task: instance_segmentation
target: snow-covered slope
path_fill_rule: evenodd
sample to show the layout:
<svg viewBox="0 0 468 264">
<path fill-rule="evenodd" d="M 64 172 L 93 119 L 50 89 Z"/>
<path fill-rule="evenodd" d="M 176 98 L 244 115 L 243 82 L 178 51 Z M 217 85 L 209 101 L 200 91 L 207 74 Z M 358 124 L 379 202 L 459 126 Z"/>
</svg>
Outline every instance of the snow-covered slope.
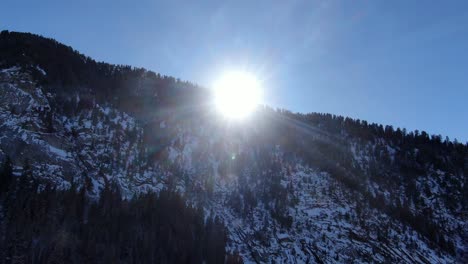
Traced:
<svg viewBox="0 0 468 264">
<path fill-rule="evenodd" d="M 293 124 L 295 128 L 288 134 L 279 120 L 289 120 L 267 110 L 258 112 L 256 117 L 241 125 L 227 122 L 208 110 L 187 113 L 181 105 L 171 108 L 153 108 L 159 114 L 150 120 L 142 118 L 141 114 L 127 113 L 111 102 L 102 102 L 79 91 L 65 97 L 56 90 L 43 86 L 36 81 L 30 69 L 35 69 L 42 75 L 48 74 L 40 66 L 32 65 L 29 70 L 17 66 L 0 70 L 0 159 L 8 155 L 15 162 L 14 173 L 19 176 L 24 166 L 30 166 L 36 178 L 44 183 L 51 182 L 61 188 L 68 188 L 72 183 L 87 188 L 89 197 L 97 196 L 106 182 L 114 182 L 121 188 L 124 196 L 129 198 L 137 192 L 158 191 L 164 188 L 176 189 L 191 203 L 202 206 L 208 215 L 215 215 L 222 219 L 229 232 L 228 251 L 239 253 L 245 262 L 270 263 L 348 263 L 352 262 L 401 263 L 444 263 L 463 262 L 467 249 L 467 217 L 463 210 L 467 203 L 460 198 L 467 176 L 428 168 L 416 179 L 413 187 L 406 185 L 392 166 L 398 148 L 383 140 L 371 143 L 348 138 L 344 132 L 339 136 L 330 134 L 319 126 Z M 440 248 L 424 231 L 414 229 L 413 215 L 425 215 L 425 211 L 435 224 L 438 240 L 450 241 L 456 252 Z M 354 188 L 344 179 L 323 166 L 318 166 L 304 155 L 294 152 L 292 141 L 299 142 L 310 155 L 324 160 L 334 168 L 352 171 L 353 180 L 365 189 Z M 349 163 L 338 162 L 340 157 L 310 149 L 308 143 L 335 147 L 349 157 Z M 389 166 L 374 167 L 381 159 L 376 149 L 387 148 Z M 409 211 L 411 216 L 408 221 L 397 215 Z M 371 173 L 375 171 L 389 178 L 385 181 Z M 447 194 L 456 197 L 452 204 L 447 204 Z M 395 213 L 391 208 L 402 210 Z"/>
<path fill-rule="evenodd" d="M 1 133 L 0 142 L 2 148 L 11 158 L 15 163 L 16 174 L 20 174 L 25 163 L 29 163 L 38 178 L 42 180 L 53 182 L 61 188 L 68 188 L 72 182 L 81 185 L 86 185 L 92 195 L 97 195 L 106 180 L 117 180 L 125 190 L 152 190 L 156 187 L 153 181 L 157 169 L 150 166 L 142 169 L 146 162 L 141 161 L 144 149 L 142 145 L 142 130 L 136 123 L 134 118 L 122 112 L 112 108 L 95 104 L 89 108 L 79 110 L 73 115 L 68 115 L 57 113 L 57 109 L 51 109 L 50 102 L 56 98 L 56 94 L 44 93 L 43 87 L 36 84 L 28 72 L 23 72 L 18 68 L 3 69 L 0 75 L 0 94 L 2 99 L 0 103 L 0 129 Z M 75 102 L 80 103 L 78 94 Z M 159 176 L 165 173 L 158 173 Z"/>
</svg>

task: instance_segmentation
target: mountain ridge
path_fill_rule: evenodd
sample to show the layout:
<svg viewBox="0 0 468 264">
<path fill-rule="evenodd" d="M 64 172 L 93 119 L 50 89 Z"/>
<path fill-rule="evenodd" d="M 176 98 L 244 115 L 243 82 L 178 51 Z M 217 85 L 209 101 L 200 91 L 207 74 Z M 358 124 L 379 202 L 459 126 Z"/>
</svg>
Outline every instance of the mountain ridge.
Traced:
<svg viewBox="0 0 468 264">
<path fill-rule="evenodd" d="M 223 123 L 205 102 L 210 94 L 203 88 L 142 69 L 98 63 L 55 41 L 34 35 L 2 31 L 0 37 L 1 139 L 1 159 L 11 157 L 16 175 L 22 175 L 25 160 L 29 160 L 35 177 L 43 183 L 50 182 L 63 189 L 76 185 L 81 188 L 86 187 L 88 197 L 99 197 L 108 182 L 116 183 L 128 200 L 133 194 L 170 189 L 182 194 L 188 202 L 202 207 L 209 214 L 221 218 L 228 231 L 227 252 L 238 252 L 245 262 L 346 262 L 354 259 L 367 262 L 457 262 L 466 258 L 467 236 L 467 202 L 468 146 L 419 131 L 412 132 L 329 114 L 299 114 L 265 107 L 258 110 L 252 120 L 243 127 Z M 419 252 L 414 257 L 409 251 Z"/>
<path fill-rule="evenodd" d="M 173 84 L 176 83 L 192 88 L 209 90 L 208 89 L 194 83 L 187 81 L 183 81 L 178 78 L 166 75 L 162 75 L 153 71 L 144 68 L 127 65 L 106 63 L 97 61 L 83 54 L 69 46 L 63 44 L 52 38 L 47 38 L 36 34 L 4 30 L 0 33 L 6 38 L 17 38 L 18 43 L 28 43 L 24 39 L 30 38 L 48 43 L 45 47 L 41 48 L 31 47 L 38 49 L 34 51 L 32 56 L 27 56 L 26 64 L 36 64 L 39 68 L 32 68 L 31 74 L 37 79 L 49 85 L 54 85 L 58 82 L 66 86 L 66 81 L 61 80 L 61 78 L 80 81 L 88 78 L 78 78 L 66 76 L 64 77 L 54 75 L 50 78 L 50 73 L 46 76 L 41 66 L 48 65 L 45 60 L 49 61 L 49 56 L 45 55 L 39 56 L 38 54 L 48 53 L 47 49 L 60 48 L 62 57 L 69 57 L 76 56 L 75 62 L 81 60 L 86 65 L 90 64 L 93 69 L 88 71 L 105 72 L 104 75 L 108 75 L 112 72 L 117 72 L 122 71 L 122 75 L 128 72 L 134 72 L 137 74 L 146 74 L 152 77 L 164 79 Z M 16 66 L 23 63 L 18 58 L 19 51 L 15 51 L 12 59 L 5 53 L 0 53 L 3 59 L 2 63 L 2 67 Z M 13 44 L 15 49 L 24 50 L 31 48 L 26 45 L 15 45 L 16 41 L 8 44 L 2 43 L 2 50 L 11 53 L 9 50 Z M 313 112 L 308 114 L 330 115 L 334 117 L 349 118 L 341 115 L 330 114 L 326 113 Z M 442 139 L 442 135 L 430 134 L 423 130 L 418 130 L 418 133 L 424 133 L 430 136 L 436 136 Z M 452 142 L 461 143 L 457 139 L 449 140 L 447 136 L 442 140 Z M 358 122 L 361 120 L 366 123 L 368 122 L 359 118 L 350 118 Z M 53 64 L 53 69 L 48 70 L 55 73 L 57 65 Z M 280 110 L 292 113 L 292 112 L 280 107 Z M 407 131 L 405 128 L 397 127 L 401 131 Z M 60 62 L 56 64 L 61 66 L 66 63 Z M 96 70 L 100 65 L 105 69 Z M 73 67 L 64 71 L 74 71 Z M 86 85 L 86 83 L 79 83 L 77 86 Z M 375 123 L 368 124 L 383 126 L 381 124 Z M 308 115 L 298 112 L 295 114 L 304 115 Z M 393 125 L 384 125 L 388 127 Z M 408 131 L 414 133 L 417 131 Z"/>
</svg>

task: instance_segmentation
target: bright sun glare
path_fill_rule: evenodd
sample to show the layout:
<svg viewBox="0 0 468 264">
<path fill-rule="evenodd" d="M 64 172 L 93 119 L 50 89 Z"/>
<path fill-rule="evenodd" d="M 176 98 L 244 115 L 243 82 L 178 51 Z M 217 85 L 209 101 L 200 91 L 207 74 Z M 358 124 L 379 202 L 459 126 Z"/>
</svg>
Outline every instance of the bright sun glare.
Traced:
<svg viewBox="0 0 468 264">
<path fill-rule="evenodd" d="M 234 71 L 232 72 L 228 72 L 223 75 L 213 84 L 215 105 L 220 112 L 225 116 L 232 119 L 242 119 L 246 117 L 255 110 L 261 99 L 261 91 L 260 83 L 256 77 L 251 73 L 239 71 Z"/>
</svg>

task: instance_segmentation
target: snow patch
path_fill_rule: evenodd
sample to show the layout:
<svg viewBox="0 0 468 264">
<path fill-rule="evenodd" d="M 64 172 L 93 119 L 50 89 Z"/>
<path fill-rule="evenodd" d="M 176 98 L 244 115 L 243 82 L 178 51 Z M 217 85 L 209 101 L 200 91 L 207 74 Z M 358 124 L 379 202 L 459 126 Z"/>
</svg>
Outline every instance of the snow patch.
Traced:
<svg viewBox="0 0 468 264">
<path fill-rule="evenodd" d="M 41 68 L 42 67 L 36 66 L 36 68 L 41 74 L 45 76 L 46 75 L 48 74 Z"/>
<path fill-rule="evenodd" d="M 53 153 L 61 158 L 66 159 L 68 158 L 68 154 L 65 150 L 54 147 L 50 145 L 49 146 L 49 151 Z"/>
</svg>

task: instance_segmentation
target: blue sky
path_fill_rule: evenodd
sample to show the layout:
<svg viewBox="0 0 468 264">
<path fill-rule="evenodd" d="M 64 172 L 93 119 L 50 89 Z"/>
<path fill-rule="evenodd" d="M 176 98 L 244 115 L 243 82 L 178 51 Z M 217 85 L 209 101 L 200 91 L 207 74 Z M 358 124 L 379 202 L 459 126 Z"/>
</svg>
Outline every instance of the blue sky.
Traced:
<svg viewBox="0 0 468 264">
<path fill-rule="evenodd" d="M 100 61 L 143 67 L 151 70 L 208 86 L 225 70 L 246 69 L 255 73 L 263 80 L 267 104 L 299 112 L 327 112 L 410 129 L 424 130 L 431 134 L 442 134 L 463 142 L 468 141 L 468 1 L 283 1 L 161 1 L 152 0 L 134 1 L 104 0 L 86 1 L 42 1 L 4 0 L 0 9 L 0 29 L 35 33 L 54 38 Z"/>
</svg>

